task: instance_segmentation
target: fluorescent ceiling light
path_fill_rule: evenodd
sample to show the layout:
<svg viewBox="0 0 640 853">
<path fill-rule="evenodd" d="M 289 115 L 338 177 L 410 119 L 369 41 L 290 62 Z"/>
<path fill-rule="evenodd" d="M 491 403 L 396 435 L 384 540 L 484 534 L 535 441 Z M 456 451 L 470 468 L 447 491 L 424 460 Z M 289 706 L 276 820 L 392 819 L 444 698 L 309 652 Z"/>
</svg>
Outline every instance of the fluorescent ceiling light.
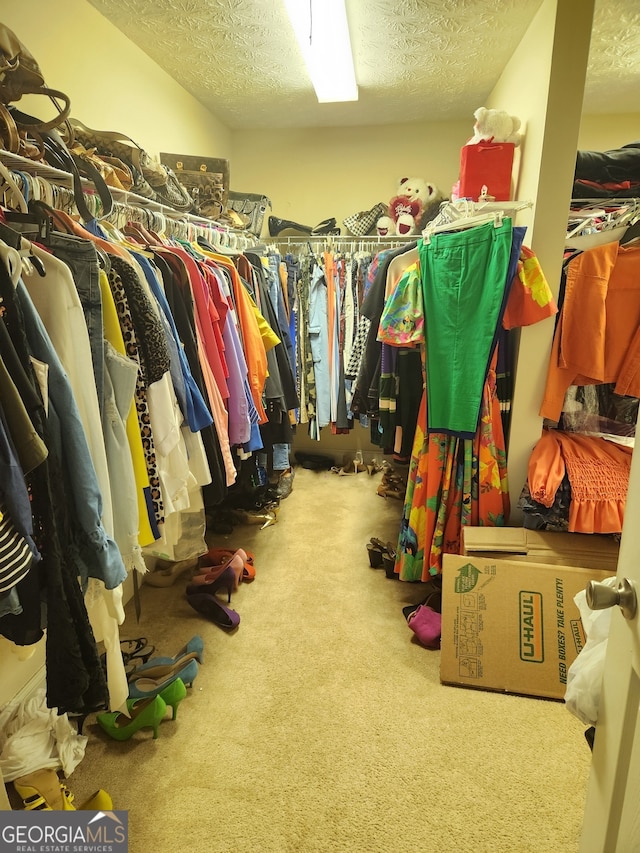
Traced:
<svg viewBox="0 0 640 853">
<path fill-rule="evenodd" d="M 358 97 L 345 4 L 345 0 L 284 0 L 284 2 L 319 102 L 356 101 Z"/>
</svg>

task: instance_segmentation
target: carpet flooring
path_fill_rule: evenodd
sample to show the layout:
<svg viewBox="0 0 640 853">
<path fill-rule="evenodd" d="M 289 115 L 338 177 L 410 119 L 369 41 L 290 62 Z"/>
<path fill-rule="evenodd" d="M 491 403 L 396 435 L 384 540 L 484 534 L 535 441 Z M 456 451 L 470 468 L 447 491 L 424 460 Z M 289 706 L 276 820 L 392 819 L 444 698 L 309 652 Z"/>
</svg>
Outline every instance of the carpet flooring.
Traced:
<svg viewBox="0 0 640 853">
<path fill-rule="evenodd" d="M 423 586 L 386 579 L 384 571 L 370 568 L 365 545 L 373 535 L 385 541 L 396 539 L 402 503 L 375 494 L 381 474 L 341 476 L 297 468 L 292 493 L 281 503 L 277 523 L 264 529 L 247 524 L 236 527 L 232 535 L 210 537 L 210 545 L 248 548 L 255 553 L 256 579 L 233 594 L 231 605 L 242 617 L 238 629 L 230 635 L 198 614 L 185 601 L 186 576 L 167 588 L 142 587 L 140 623 L 130 602 L 121 638 L 146 636 L 163 655 L 174 655 L 196 633 L 204 639 L 204 662 L 175 720 L 162 721 L 157 741 L 144 729 L 125 742 L 112 741 L 90 717 L 84 726 L 89 739 L 84 759 L 68 781 L 79 802 L 101 787 L 111 793 L 115 808 L 128 810 L 130 853 L 397 853 L 401 851 L 499 853 L 571 853 L 577 851 L 590 758 L 581 723 L 557 702 L 440 685 L 439 653 L 419 646 L 408 628 L 401 608 L 423 600 Z"/>
</svg>

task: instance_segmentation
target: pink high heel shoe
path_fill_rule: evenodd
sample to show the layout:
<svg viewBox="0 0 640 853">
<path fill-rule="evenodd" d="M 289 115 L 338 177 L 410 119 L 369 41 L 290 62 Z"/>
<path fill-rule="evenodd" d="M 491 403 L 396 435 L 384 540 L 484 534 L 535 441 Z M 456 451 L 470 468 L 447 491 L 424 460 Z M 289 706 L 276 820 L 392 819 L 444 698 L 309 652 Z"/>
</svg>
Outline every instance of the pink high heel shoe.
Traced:
<svg viewBox="0 0 640 853">
<path fill-rule="evenodd" d="M 246 552 L 240 553 L 238 550 L 234 555 L 230 557 L 218 564 L 209 563 L 206 556 L 202 558 L 199 570 L 192 578 L 191 583 L 196 585 L 212 582 L 222 575 L 229 568 L 233 569 L 234 576 L 234 590 L 238 589 L 239 584 L 243 578 L 244 560 L 242 555 Z"/>
<path fill-rule="evenodd" d="M 255 579 L 256 572 L 255 567 L 255 557 L 253 552 L 247 551 L 241 548 L 235 550 L 220 548 L 212 548 L 207 553 L 204 559 L 211 562 L 212 565 L 220 564 L 237 554 L 241 556 L 243 560 L 242 581 L 246 583 Z"/>
<path fill-rule="evenodd" d="M 228 597 L 228 603 L 231 601 L 231 592 L 237 589 L 237 576 L 232 565 L 230 563 L 221 574 L 214 578 L 211 578 L 207 575 L 201 575 L 194 577 L 192 581 L 186 588 L 186 595 L 205 593 L 212 595 L 219 589 L 226 588 Z"/>
</svg>

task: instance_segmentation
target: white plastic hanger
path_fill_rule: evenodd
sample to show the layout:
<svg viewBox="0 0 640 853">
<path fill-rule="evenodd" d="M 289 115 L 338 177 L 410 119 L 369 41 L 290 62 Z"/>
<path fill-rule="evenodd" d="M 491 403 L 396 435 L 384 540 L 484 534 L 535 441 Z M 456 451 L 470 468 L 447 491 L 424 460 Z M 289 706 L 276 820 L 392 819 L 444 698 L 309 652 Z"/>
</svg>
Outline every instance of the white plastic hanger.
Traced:
<svg viewBox="0 0 640 853">
<path fill-rule="evenodd" d="M 433 226 L 427 226 L 422 233 L 423 241 L 429 245 L 431 236 L 436 233 L 455 231 L 470 228 L 493 221 L 495 228 L 501 227 L 504 216 L 504 211 L 495 211 L 491 213 L 478 214 L 466 217 L 462 217 L 452 222 Z"/>
</svg>

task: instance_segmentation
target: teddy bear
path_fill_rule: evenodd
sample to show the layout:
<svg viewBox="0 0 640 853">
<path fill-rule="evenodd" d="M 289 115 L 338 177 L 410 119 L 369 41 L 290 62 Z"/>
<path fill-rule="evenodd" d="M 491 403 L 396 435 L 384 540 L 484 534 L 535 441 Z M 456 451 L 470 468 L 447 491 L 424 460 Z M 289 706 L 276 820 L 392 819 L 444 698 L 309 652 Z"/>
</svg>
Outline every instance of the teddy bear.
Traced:
<svg viewBox="0 0 640 853">
<path fill-rule="evenodd" d="M 474 136 L 465 144 L 469 145 L 481 142 L 508 142 L 518 146 L 522 139 L 522 134 L 518 132 L 522 122 L 518 117 L 509 115 L 506 111 L 481 107 L 475 111 L 474 116 L 476 120 L 474 126 Z"/>
<path fill-rule="evenodd" d="M 438 204 L 442 197 L 436 187 L 421 178 L 414 178 L 402 177 L 398 185 L 398 193 L 390 200 L 387 214 L 379 218 L 376 224 L 376 231 L 379 236 L 390 236 L 395 235 L 406 236 L 416 233 L 424 223 L 426 214 L 433 210 L 434 206 Z"/>
</svg>

